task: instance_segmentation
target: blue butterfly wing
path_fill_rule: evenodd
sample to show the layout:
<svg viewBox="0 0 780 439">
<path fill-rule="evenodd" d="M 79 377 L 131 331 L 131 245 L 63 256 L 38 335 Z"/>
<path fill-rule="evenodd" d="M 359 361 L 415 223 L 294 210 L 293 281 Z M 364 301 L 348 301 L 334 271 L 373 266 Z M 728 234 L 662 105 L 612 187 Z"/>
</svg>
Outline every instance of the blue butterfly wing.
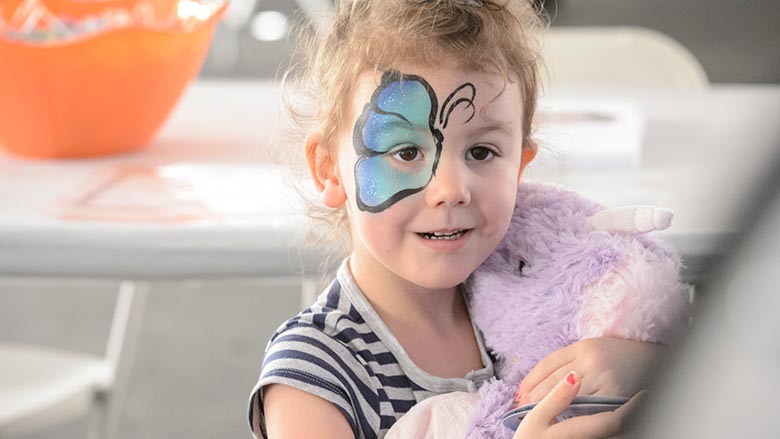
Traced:
<svg viewBox="0 0 780 439">
<path fill-rule="evenodd" d="M 433 127 L 438 108 L 436 96 L 429 84 L 421 77 L 389 71 L 383 74 L 381 82 L 356 123 L 353 135 L 353 142 L 358 158 L 355 167 L 355 176 L 358 208 L 365 211 L 379 212 L 408 196 L 423 190 L 434 175 L 441 151 L 442 137 L 439 131 Z M 401 145 L 415 145 L 422 153 L 422 160 L 411 165 L 392 157 Z"/>
</svg>

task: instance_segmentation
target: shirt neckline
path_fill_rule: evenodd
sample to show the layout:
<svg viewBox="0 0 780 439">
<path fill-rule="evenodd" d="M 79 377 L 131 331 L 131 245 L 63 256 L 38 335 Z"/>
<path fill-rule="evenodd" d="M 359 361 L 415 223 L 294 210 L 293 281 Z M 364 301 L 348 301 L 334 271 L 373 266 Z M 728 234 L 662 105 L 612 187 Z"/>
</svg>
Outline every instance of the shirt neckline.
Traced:
<svg viewBox="0 0 780 439">
<path fill-rule="evenodd" d="M 436 392 L 457 391 L 475 391 L 480 384 L 494 376 L 493 364 L 487 352 L 481 332 L 471 319 L 472 328 L 480 351 L 483 368 L 470 371 L 462 378 L 450 378 L 440 377 L 429 373 L 414 363 L 400 343 L 379 316 L 355 282 L 348 265 L 348 257 L 342 263 L 337 272 L 337 279 L 346 295 L 361 315 L 366 323 L 377 336 L 387 347 L 395 357 L 404 373 L 413 381 L 425 389 Z M 459 291 L 465 295 L 462 286 Z"/>
</svg>

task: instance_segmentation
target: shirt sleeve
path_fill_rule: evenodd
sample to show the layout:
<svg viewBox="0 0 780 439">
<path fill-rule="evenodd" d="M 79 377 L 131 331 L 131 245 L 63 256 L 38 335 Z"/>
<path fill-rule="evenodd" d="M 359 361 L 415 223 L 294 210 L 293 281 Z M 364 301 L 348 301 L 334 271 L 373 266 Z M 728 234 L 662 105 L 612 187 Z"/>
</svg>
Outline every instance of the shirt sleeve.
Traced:
<svg viewBox="0 0 780 439">
<path fill-rule="evenodd" d="M 263 408 L 263 387 L 272 384 L 284 384 L 318 396 L 336 405 L 348 421 L 356 437 L 360 436 L 355 410 L 359 405 L 360 396 L 356 394 L 359 369 L 357 362 L 344 345 L 316 328 L 307 326 L 300 326 L 286 329 L 274 337 L 267 348 L 259 379 L 252 392 L 249 403 L 249 421 L 253 434 L 257 438 L 258 432 L 263 439 L 267 437 Z"/>
</svg>

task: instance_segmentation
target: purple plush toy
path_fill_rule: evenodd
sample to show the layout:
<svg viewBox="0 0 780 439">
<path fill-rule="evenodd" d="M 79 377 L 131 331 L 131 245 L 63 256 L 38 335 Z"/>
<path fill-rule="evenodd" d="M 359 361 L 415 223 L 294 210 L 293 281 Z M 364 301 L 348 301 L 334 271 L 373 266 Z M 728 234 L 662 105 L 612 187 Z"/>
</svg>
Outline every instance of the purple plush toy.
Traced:
<svg viewBox="0 0 780 439">
<path fill-rule="evenodd" d="M 688 288 L 679 281 L 680 260 L 677 255 L 645 233 L 669 227 L 672 215 L 671 210 L 644 206 L 607 209 L 568 190 L 548 185 L 523 183 L 519 188 L 514 216 L 505 238 L 494 252 L 467 281 L 472 319 L 482 331 L 487 345 L 497 357 L 496 372 L 498 378 L 483 385 L 477 393 L 455 393 L 429 398 L 416 406 L 389 430 L 387 439 L 407 437 L 424 438 L 464 437 L 475 438 L 509 438 L 513 434 L 500 423 L 503 416 L 512 406 L 513 396 L 522 378 L 545 356 L 580 339 L 603 336 L 654 342 L 668 341 L 687 310 Z"/>
</svg>

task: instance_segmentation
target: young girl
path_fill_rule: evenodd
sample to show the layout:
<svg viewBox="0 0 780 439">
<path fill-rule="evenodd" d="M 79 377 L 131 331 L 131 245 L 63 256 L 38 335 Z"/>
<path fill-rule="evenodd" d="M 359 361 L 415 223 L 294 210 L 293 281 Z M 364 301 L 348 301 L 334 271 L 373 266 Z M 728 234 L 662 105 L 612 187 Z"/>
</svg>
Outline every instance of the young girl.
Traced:
<svg viewBox="0 0 780 439">
<path fill-rule="evenodd" d="M 305 149 L 309 167 L 323 204 L 346 220 L 345 231 L 352 240 L 351 253 L 342 263 L 333 282 L 313 305 L 282 325 L 269 342 L 260 377 L 250 399 L 249 418 L 255 437 L 286 438 L 378 438 L 415 404 L 430 396 L 453 391 L 473 391 L 493 375 L 493 361 L 478 329 L 472 324 L 461 284 L 499 244 L 509 226 L 520 176 L 538 150 L 530 134 L 537 96 L 539 58 L 534 37 L 542 23 L 527 1 L 451 0 L 339 0 L 330 31 L 318 41 L 302 74 L 316 94 L 315 131 L 307 137 Z M 516 399 L 523 402 L 543 400 L 525 420 L 514 437 L 603 437 L 615 434 L 625 410 L 576 418 L 552 425 L 552 420 L 578 393 L 632 396 L 638 389 L 639 367 L 656 353 L 653 345 L 610 339 L 590 339 L 562 349 L 541 362 L 522 383 Z"/>
</svg>

